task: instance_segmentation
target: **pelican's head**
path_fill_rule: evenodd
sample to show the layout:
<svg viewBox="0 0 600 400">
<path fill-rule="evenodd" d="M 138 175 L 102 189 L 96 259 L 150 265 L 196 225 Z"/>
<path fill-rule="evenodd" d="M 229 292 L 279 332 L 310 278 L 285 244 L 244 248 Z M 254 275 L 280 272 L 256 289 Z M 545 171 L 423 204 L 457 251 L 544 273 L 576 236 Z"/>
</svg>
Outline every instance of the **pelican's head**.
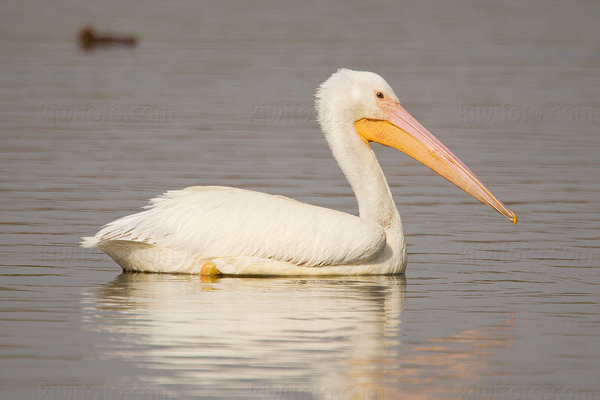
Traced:
<svg viewBox="0 0 600 400">
<path fill-rule="evenodd" d="M 398 99 L 391 88 L 384 79 L 375 73 L 363 71 L 354 71 L 346 69 L 340 69 L 319 87 L 317 94 L 316 108 L 319 121 L 322 125 L 332 123 L 340 124 L 354 123 L 361 118 L 386 119 L 386 111 L 380 107 L 381 101 L 381 95 L 398 103 Z"/>
<path fill-rule="evenodd" d="M 384 79 L 375 73 L 340 69 L 321 85 L 317 93 L 316 109 L 319 122 L 326 136 L 333 135 L 342 131 L 357 135 L 367 147 L 371 141 L 395 148 L 407 154 L 442 176 L 475 198 L 495 209 L 516 224 L 518 217 L 494 196 L 467 166 L 404 109 L 400 105 L 398 98 Z M 327 137 L 331 144 L 334 139 Z"/>
</svg>

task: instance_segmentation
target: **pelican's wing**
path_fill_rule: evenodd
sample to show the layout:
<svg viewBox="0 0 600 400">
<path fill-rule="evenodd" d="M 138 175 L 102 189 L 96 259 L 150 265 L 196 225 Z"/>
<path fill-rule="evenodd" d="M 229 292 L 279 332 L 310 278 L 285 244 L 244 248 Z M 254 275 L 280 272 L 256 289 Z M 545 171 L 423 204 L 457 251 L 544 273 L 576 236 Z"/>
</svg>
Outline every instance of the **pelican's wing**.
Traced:
<svg viewBox="0 0 600 400">
<path fill-rule="evenodd" d="M 238 189 L 222 187 L 191 187 L 183 190 L 169 191 L 162 196 L 151 200 L 149 206 L 142 212 L 119 219 L 107 225 L 95 235 L 95 239 L 100 243 L 110 240 L 126 240 L 156 245 L 203 257 L 225 257 L 254 256 L 289 262 L 299 265 L 313 266 L 351 264 L 365 262 L 373 259 L 385 248 L 386 238 L 384 230 L 376 223 L 337 211 L 306 204 L 284 197 Z"/>
</svg>

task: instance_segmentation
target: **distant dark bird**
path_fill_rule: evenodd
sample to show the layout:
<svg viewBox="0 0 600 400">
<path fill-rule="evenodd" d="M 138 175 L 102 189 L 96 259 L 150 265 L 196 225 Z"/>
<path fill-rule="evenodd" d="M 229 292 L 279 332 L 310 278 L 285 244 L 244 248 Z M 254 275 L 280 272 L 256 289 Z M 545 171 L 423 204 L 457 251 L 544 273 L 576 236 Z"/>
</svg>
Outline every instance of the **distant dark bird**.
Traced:
<svg viewBox="0 0 600 400">
<path fill-rule="evenodd" d="M 89 51 L 97 47 L 106 47 L 116 45 L 120 45 L 133 47 L 137 45 L 138 41 L 135 36 L 116 36 L 108 34 L 100 35 L 94 32 L 94 28 L 90 27 L 84 27 L 79 34 L 79 43 L 81 48 L 86 51 Z"/>
</svg>

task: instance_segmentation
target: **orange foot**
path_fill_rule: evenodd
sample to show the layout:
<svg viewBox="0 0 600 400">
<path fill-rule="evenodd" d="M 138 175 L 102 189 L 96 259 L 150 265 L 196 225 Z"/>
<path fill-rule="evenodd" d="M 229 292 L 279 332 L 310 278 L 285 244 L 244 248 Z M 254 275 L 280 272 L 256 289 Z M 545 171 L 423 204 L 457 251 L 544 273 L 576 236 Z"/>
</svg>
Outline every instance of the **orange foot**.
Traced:
<svg viewBox="0 0 600 400">
<path fill-rule="evenodd" d="M 213 281 L 221 275 L 221 273 L 217 268 L 215 264 L 209 261 L 205 262 L 201 269 L 200 273 L 201 279 L 204 283 L 206 281 L 210 282 Z"/>
</svg>

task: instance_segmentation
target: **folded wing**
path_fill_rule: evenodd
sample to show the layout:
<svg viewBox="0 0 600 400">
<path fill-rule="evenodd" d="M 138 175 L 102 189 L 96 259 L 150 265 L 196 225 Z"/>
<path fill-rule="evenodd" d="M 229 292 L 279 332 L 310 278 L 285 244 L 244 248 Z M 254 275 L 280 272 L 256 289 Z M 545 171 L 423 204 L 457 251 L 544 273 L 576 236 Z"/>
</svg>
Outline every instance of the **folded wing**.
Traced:
<svg viewBox="0 0 600 400">
<path fill-rule="evenodd" d="M 288 198 L 250 191 L 223 187 L 191 187 L 183 190 L 171 191 L 151 201 L 144 211 L 117 220 L 107 225 L 95 235 L 95 241 L 124 240 L 156 245 L 192 255 L 206 258 L 255 256 L 309 266 L 341 265 L 367 262 L 375 258 L 385 247 L 386 238 L 384 229 L 373 222 L 340 212 L 295 201 Z"/>
</svg>

